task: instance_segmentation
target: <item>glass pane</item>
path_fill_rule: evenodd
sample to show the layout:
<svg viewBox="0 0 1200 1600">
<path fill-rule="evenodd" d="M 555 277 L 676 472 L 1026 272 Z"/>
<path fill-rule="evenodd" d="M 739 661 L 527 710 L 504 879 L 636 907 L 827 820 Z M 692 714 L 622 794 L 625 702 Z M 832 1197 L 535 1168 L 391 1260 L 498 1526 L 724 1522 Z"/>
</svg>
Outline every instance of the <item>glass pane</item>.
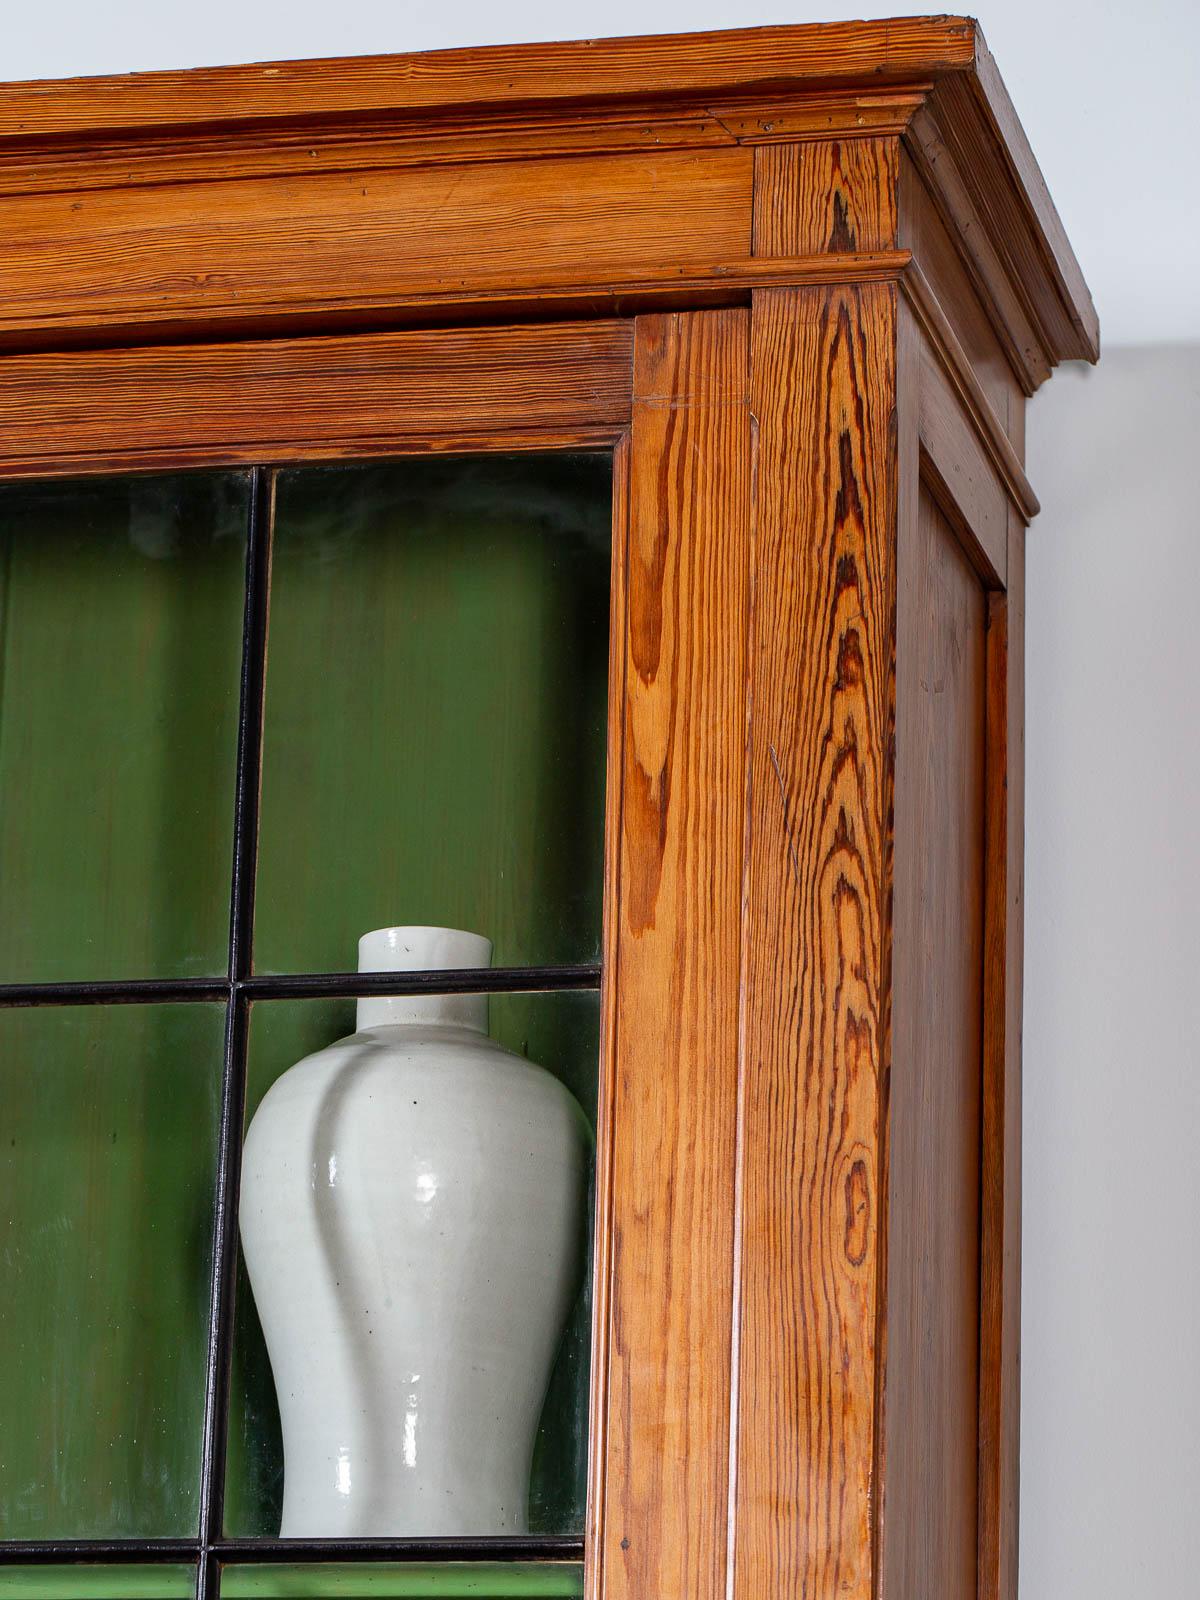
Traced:
<svg viewBox="0 0 1200 1600">
<path fill-rule="evenodd" d="M 0 1009 L 0 1239 L 4 1240 L 3 1298 L 0 1304 L 0 1528 L 6 1539 L 190 1536 L 196 1534 L 224 1010 L 219 1004 Z"/>
<path fill-rule="evenodd" d="M 365 1563 L 297 1566 L 269 1565 L 224 1568 L 221 1577 L 221 1600 L 304 1600 L 308 1597 L 340 1597 L 344 1600 L 390 1600 L 449 1600 L 453 1597 L 471 1597 L 475 1600 L 508 1600 L 511 1596 L 536 1600 L 576 1600 L 583 1595 L 583 1567 L 579 1563 L 480 1563 L 381 1564 Z"/>
<path fill-rule="evenodd" d="M 496 965 L 557 964 L 597 958 L 600 933 L 611 523 L 611 461 L 608 456 L 562 454 L 407 460 L 396 464 L 295 470 L 279 475 L 275 524 L 255 952 L 259 971 L 353 970 L 356 938 L 365 929 L 402 923 L 478 929 L 494 941 Z"/>
<path fill-rule="evenodd" d="M 245 474 L 203 474 L 0 488 L 0 983 L 214 974 L 225 971 L 248 482 Z"/>
<path fill-rule="evenodd" d="M 598 994 L 569 993 L 456 998 L 482 1007 L 490 1038 L 565 1085 L 573 1099 L 497 1053 L 483 1064 L 501 1093 L 433 1060 L 428 1095 L 393 1062 L 383 1028 L 359 1036 L 359 1049 L 280 1079 L 291 1065 L 354 1032 L 354 1001 L 265 1002 L 253 1007 L 246 1114 L 253 1116 L 274 1084 L 277 1093 L 248 1138 L 242 1197 L 243 1240 L 250 1210 L 289 1221 L 283 1243 L 266 1262 L 287 1260 L 297 1276 L 271 1274 L 269 1306 L 257 1305 L 241 1262 L 226 1495 L 226 1531 L 232 1536 L 275 1535 L 282 1528 L 284 1465 L 280 1411 L 258 1310 L 275 1330 L 271 1350 L 287 1362 L 288 1395 L 300 1394 L 289 1452 L 297 1473 L 326 1475 L 284 1534 L 582 1533 L 585 1504 L 591 1297 L 591 1165 L 599 1048 Z M 463 1408 L 473 1408 L 469 1461 L 482 1462 L 485 1441 L 520 1477 L 513 1517 L 499 1527 L 493 1499 L 481 1510 L 463 1490 L 463 1462 L 453 1458 Z M 497 1435 L 493 1396 L 536 1384 L 527 1425 L 510 1416 Z M 344 1382 L 346 1415 L 313 1420 L 302 1397 L 338 1393 Z M 531 1313 L 515 1377 L 505 1365 L 514 1330 Z M 497 1285 L 523 1281 L 534 1310 L 506 1302 Z M 410 1238 L 424 1201 L 437 1243 Z M 530 1106 L 515 1158 L 510 1107 Z M 432 1317 L 435 1323 L 433 1367 L 420 1375 Z M 425 1509 L 434 1482 L 448 1509 Z M 375 1482 L 385 1487 L 364 1510 L 363 1488 Z M 374 1418 L 364 1435 L 354 1434 L 354 1417 Z M 508 1192 L 516 1169 L 521 1192 Z M 255 1290 L 264 1293 L 260 1259 Z"/>
<path fill-rule="evenodd" d="M 0 1565 L 0 1600 L 192 1600 L 196 1579 L 194 1569 L 185 1565 L 94 1565 L 63 1566 Z"/>
</svg>

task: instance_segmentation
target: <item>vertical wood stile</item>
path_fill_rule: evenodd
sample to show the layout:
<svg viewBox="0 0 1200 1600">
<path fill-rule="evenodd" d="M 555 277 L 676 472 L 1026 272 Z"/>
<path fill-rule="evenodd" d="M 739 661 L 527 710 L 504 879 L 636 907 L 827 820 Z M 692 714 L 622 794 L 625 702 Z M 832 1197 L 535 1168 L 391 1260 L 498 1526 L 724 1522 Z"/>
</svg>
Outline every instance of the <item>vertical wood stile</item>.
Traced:
<svg viewBox="0 0 1200 1600">
<path fill-rule="evenodd" d="M 896 239 L 899 142 L 895 137 L 875 138 L 842 138 L 759 146 L 755 152 L 755 199 L 752 250 L 758 256 L 794 256 L 890 249 Z"/>
<path fill-rule="evenodd" d="M 593 1600 L 716 1600 L 724 1595 L 727 1539 L 740 968 L 740 908 L 744 813 L 747 580 L 751 448 L 748 394 L 748 314 L 734 310 L 640 318 L 637 323 L 628 497 L 620 767 L 615 841 L 620 853 L 609 957 L 616 970 L 605 1125 L 612 1129 L 606 1193 L 601 1195 L 601 1258 L 610 1262 L 606 1364 L 595 1380 L 604 1440 L 592 1478 L 597 1520 L 590 1529 L 588 1591 Z"/>
<path fill-rule="evenodd" d="M 881 1090 L 884 1013 L 894 648 L 894 484 L 892 436 L 896 299 L 894 285 L 765 292 L 755 295 L 752 328 L 752 403 L 758 426 L 750 683 L 752 702 L 746 940 L 737 1529 L 732 1600 L 763 1600 L 763 1596 L 868 1596 L 871 1592 Z"/>
<path fill-rule="evenodd" d="M 1019 1375 L 1021 1208 L 1021 1046 L 1023 974 L 1024 640 L 1025 530 L 1015 510 L 1009 512 L 1007 591 L 990 595 L 987 672 L 988 771 L 987 782 L 981 1233 L 981 1315 L 979 1445 L 979 1600 L 1016 1600 L 1019 1491 Z"/>
</svg>

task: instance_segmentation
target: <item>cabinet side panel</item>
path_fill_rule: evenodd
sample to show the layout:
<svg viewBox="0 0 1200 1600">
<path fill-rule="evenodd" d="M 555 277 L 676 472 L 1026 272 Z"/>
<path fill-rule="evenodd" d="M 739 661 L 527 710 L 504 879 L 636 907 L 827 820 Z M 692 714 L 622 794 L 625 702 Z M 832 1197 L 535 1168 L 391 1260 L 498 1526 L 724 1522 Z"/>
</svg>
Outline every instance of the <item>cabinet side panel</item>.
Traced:
<svg viewBox="0 0 1200 1600">
<path fill-rule="evenodd" d="M 996 332 L 991 316 L 977 293 L 963 259 L 937 209 L 929 191 L 907 151 L 902 154 L 899 171 L 899 243 L 911 251 L 941 309 L 949 321 L 983 391 L 1018 453 L 1023 445 L 1023 396 L 1018 374 Z"/>
<path fill-rule="evenodd" d="M 603 1451 L 594 1488 L 588 1593 L 604 1600 L 724 1600 L 727 1541 L 740 966 L 740 898 L 744 828 L 745 698 L 749 492 L 748 313 L 738 310 L 638 319 L 631 438 L 616 922 L 608 979 L 615 1004 L 609 1198 L 600 1200 L 611 1269 Z"/>
<path fill-rule="evenodd" d="M 940 1600 L 973 1600 L 976 1590 L 980 1260 L 979 1256 L 985 831 L 985 722 L 988 595 L 951 525 L 923 483 L 898 529 L 896 755 L 887 1286 L 887 1350 L 884 1386 L 885 1474 L 881 1552 L 883 1594 L 891 1596 L 937 1595 Z"/>
<path fill-rule="evenodd" d="M 752 394 L 758 426 L 751 664 L 752 722 L 746 907 L 736 1571 L 730 1594 L 740 1600 L 779 1596 L 866 1597 L 871 1593 L 880 1113 L 893 653 L 894 393 L 896 291 L 882 286 L 763 292 L 753 301 Z"/>
</svg>

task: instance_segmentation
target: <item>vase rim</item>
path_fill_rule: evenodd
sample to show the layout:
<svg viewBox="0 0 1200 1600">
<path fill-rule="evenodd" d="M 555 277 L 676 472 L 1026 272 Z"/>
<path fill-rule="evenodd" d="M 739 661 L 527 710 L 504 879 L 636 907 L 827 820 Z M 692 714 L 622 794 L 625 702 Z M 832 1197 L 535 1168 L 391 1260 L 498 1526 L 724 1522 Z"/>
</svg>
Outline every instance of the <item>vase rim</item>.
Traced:
<svg viewBox="0 0 1200 1600">
<path fill-rule="evenodd" d="M 410 924 L 382 927 L 363 934 L 358 941 L 358 971 L 362 973 L 383 972 L 427 972 L 488 969 L 491 964 L 493 943 L 485 936 L 465 930 L 429 925 Z"/>
</svg>

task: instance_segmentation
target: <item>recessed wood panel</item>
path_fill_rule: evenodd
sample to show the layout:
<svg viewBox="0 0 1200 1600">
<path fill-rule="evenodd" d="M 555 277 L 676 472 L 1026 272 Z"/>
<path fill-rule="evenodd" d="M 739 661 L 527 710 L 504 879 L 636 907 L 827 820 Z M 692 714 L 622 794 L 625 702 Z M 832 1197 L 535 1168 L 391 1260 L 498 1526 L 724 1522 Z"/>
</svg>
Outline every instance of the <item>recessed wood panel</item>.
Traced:
<svg viewBox="0 0 1200 1600">
<path fill-rule="evenodd" d="M 398 296 L 516 286 L 576 268 L 579 278 L 668 258 L 678 268 L 749 254 L 753 152 L 738 147 L 579 159 L 477 163 L 224 181 L 113 189 L 9 197 L 0 210 L 0 334 L 220 316 L 231 321 L 282 311 L 342 311 L 376 307 Z"/>
<path fill-rule="evenodd" d="M 970 1600 L 976 1596 L 980 1299 L 980 1166 L 983 1004 L 985 712 L 988 597 L 954 530 L 923 485 L 912 515 L 900 514 L 898 541 L 895 829 L 892 952 L 892 1047 L 889 1094 L 886 1356 L 883 1394 L 885 1479 L 881 1547 L 883 1593 Z"/>
</svg>

